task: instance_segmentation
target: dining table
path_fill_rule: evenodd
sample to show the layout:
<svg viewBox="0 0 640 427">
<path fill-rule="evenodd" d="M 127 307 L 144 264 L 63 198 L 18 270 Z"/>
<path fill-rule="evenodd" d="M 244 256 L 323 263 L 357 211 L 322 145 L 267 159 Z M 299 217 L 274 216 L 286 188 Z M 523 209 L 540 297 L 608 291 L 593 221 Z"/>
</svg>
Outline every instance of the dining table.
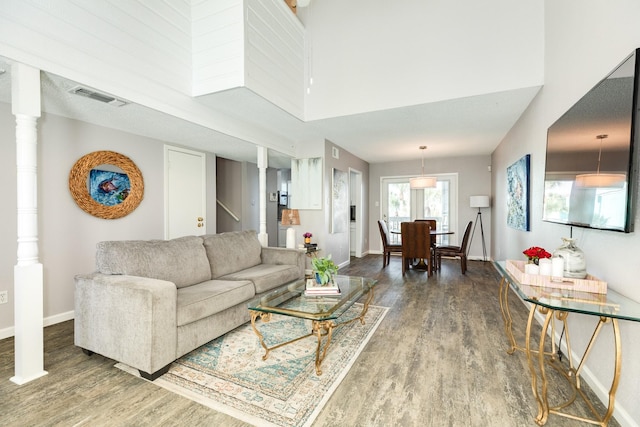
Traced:
<svg viewBox="0 0 640 427">
<path fill-rule="evenodd" d="M 430 234 L 432 237 L 435 236 L 453 235 L 455 233 L 452 231 L 434 229 L 436 230 L 430 230 Z M 425 262 L 423 258 L 420 258 L 417 264 L 413 265 L 413 268 L 416 269 L 424 270 L 428 268 L 428 266 Z M 390 233 L 396 235 L 401 235 L 401 230 L 391 230 Z M 434 240 L 432 240 L 432 249 L 435 249 L 436 245 Z"/>
</svg>

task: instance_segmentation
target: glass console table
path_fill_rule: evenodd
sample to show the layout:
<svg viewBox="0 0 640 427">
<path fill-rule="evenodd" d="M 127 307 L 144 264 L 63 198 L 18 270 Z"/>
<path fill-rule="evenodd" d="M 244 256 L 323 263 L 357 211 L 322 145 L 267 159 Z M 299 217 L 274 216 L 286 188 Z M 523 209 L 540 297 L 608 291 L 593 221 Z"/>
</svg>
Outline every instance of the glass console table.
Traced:
<svg viewBox="0 0 640 427">
<path fill-rule="evenodd" d="M 506 335 L 510 343 L 509 354 L 519 351 L 526 353 L 531 376 L 533 394 L 537 402 L 538 412 L 535 420 L 538 425 L 545 425 L 550 413 L 606 427 L 613 414 L 616 393 L 620 377 L 621 363 L 621 344 L 618 320 L 640 321 L 640 304 L 609 289 L 606 295 L 522 284 L 507 270 L 506 261 L 498 261 L 493 264 L 502 277 L 499 290 L 499 297 Z M 613 379 L 609 391 L 608 405 L 605 414 L 599 414 L 592 403 L 581 389 L 580 374 L 601 329 L 604 324 L 611 324 L 613 332 L 615 350 Z M 575 368 L 572 358 L 567 318 L 571 312 L 600 317 L 584 353 Z M 524 347 L 517 344 L 512 329 L 512 320 L 508 305 L 509 287 L 524 301 L 531 303 L 526 330 Z M 549 405 L 547 394 L 548 383 L 544 365 L 549 365 L 558 371 L 572 385 L 573 395 L 569 400 L 553 407 Z M 568 358 L 568 368 L 560 363 L 557 352 L 555 324 L 558 320 L 564 328 Z M 562 411 L 574 402 L 578 395 L 586 402 L 594 417 L 590 418 L 579 417 Z M 532 345 L 531 335 L 536 309 L 545 317 L 542 327 L 537 349 Z M 551 327 L 551 340 L 550 351 L 544 348 Z"/>
</svg>

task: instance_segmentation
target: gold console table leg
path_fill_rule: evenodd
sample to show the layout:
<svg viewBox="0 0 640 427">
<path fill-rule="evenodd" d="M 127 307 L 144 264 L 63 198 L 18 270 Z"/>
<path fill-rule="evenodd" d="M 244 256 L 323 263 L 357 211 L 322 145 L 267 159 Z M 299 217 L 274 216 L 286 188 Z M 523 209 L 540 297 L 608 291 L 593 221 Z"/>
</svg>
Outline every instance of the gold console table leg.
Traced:
<svg viewBox="0 0 640 427">
<path fill-rule="evenodd" d="M 503 277 L 500 282 L 499 293 L 499 301 L 504 325 L 505 333 L 510 343 L 510 347 L 507 351 L 508 354 L 513 354 L 518 348 L 515 338 L 513 334 L 512 325 L 513 323 L 509 308 L 509 302 L 508 298 L 509 292 L 509 284 L 507 280 Z"/>
<path fill-rule="evenodd" d="M 616 393 L 620 378 L 621 362 L 621 342 L 617 318 L 601 317 L 583 354 L 577 369 L 573 367 L 571 356 L 569 333 L 567 322 L 568 312 L 556 311 L 543 307 L 539 307 L 540 312 L 546 316 L 542 326 L 538 350 L 531 349 L 531 331 L 537 305 L 532 305 L 527 326 L 526 337 L 526 346 L 528 362 L 531 373 L 532 389 L 538 405 L 538 413 L 535 419 L 536 423 L 541 426 L 547 423 L 549 414 L 552 414 L 600 426 L 606 427 L 613 414 Z M 582 390 L 579 376 L 603 325 L 610 322 L 613 328 L 615 357 L 613 379 L 610 387 L 607 410 L 603 415 L 599 414 L 594 405 Z M 547 364 L 555 369 L 570 383 L 573 389 L 573 394 L 566 402 L 554 407 L 549 407 L 548 396 L 548 382 L 545 368 Z M 555 345 L 554 316 L 563 323 L 565 328 L 569 365 L 568 369 L 560 363 L 555 354 Z M 562 410 L 572 404 L 578 396 L 586 403 L 594 418 L 582 417 L 562 412 Z M 550 324 L 552 328 L 552 353 L 545 353 L 544 347 Z M 538 389 L 538 371 L 540 378 L 540 386 Z M 533 358 L 537 352 L 537 361 Z"/>
</svg>

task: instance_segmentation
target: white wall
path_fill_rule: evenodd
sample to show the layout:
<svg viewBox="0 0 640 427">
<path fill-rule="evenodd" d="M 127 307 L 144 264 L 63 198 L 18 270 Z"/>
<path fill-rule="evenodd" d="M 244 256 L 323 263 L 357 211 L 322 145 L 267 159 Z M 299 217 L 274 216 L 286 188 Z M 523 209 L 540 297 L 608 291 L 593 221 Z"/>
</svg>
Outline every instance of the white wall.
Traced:
<svg viewBox="0 0 640 427">
<path fill-rule="evenodd" d="M 192 96 L 191 2 L 184 0 L 114 2 L 103 0 L 79 2 L 69 0 L 41 1 L 3 0 L 0 10 L 0 56 L 23 63 L 153 109 L 292 156 L 291 142 L 243 120 L 231 117 L 209 108 Z"/>
<path fill-rule="evenodd" d="M 196 96 L 242 86 L 244 82 L 244 13 L 243 0 L 229 0 L 223 1 L 207 0 L 209 1 L 192 2 L 191 15 L 191 21 L 193 86 L 192 93 Z"/>
<path fill-rule="evenodd" d="M 350 168 L 356 169 L 362 173 L 364 207 L 369 204 L 368 198 L 370 193 L 369 184 L 369 164 L 336 144 L 328 141 L 299 146 L 297 158 L 308 158 L 323 157 L 323 171 L 322 188 L 318 190 L 322 192 L 322 209 L 314 210 L 299 210 L 301 225 L 291 227 L 296 230 L 296 242 L 302 245 L 303 241 L 302 233 L 309 232 L 313 233 L 312 242 L 317 243 L 320 250 L 319 255 L 324 256 L 330 255 L 336 264 L 341 265 L 348 263 L 350 259 L 349 242 L 349 228 L 343 233 L 331 234 L 331 209 L 332 169 L 335 168 L 348 173 Z M 369 228 L 368 217 L 363 217 L 363 225 L 365 232 L 363 239 L 363 246 L 367 249 L 369 242 L 369 237 L 366 230 Z M 332 151 L 335 146 L 339 151 L 339 159 L 332 158 Z M 315 188 L 308 191 L 317 191 Z M 295 198 L 295 194 L 290 195 Z"/>
<path fill-rule="evenodd" d="M 193 95 L 197 96 L 243 86 L 248 88 L 298 118 L 302 118 L 304 111 L 304 57 L 305 35 L 304 27 L 282 0 L 207 0 L 193 3 L 191 14 L 193 38 Z"/>
<path fill-rule="evenodd" d="M 162 239 L 164 234 L 163 142 L 52 115 L 45 114 L 38 122 L 38 196 L 40 261 L 44 269 L 44 307 L 45 325 L 72 318 L 74 307 L 74 275 L 81 273 L 88 273 L 95 270 L 95 247 L 97 242 L 104 240 L 145 239 Z M 140 168 L 144 181 L 144 197 L 139 207 L 130 214 L 120 219 L 107 220 L 94 217 L 81 210 L 72 199 L 68 187 L 69 172 L 76 161 L 84 155 L 97 150 L 112 150 L 128 156 Z M 7 191 L 0 212 L 1 233 L 0 238 L 0 290 L 9 290 L 9 304 L 0 306 L 0 338 L 11 336 L 14 317 L 13 268 L 17 261 L 17 210 L 15 190 L 16 186 L 15 119 L 8 104 L 0 103 L 0 180 Z M 213 154 L 207 154 L 207 177 L 215 176 L 215 165 L 211 158 Z M 212 208 L 212 200 L 207 200 L 207 223 L 215 224 Z M 215 191 L 208 187 L 207 197 L 215 201 Z M 215 187 L 215 179 L 207 185 Z"/>
<path fill-rule="evenodd" d="M 434 174 L 458 173 L 458 216 L 457 220 L 458 228 L 455 232 L 459 244 L 468 221 L 475 221 L 477 209 L 469 207 L 469 195 L 491 195 L 491 173 L 487 170 L 491 163 L 490 156 L 468 156 L 464 157 L 425 159 L 425 175 Z M 377 222 L 381 217 L 381 177 L 400 176 L 414 176 L 419 174 L 421 166 L 420 160 L 417 156 L 416 160 L 409 161 L 372 164 L 370 168 L 370 183 L 369 220 L 370 252 L 381 253 L 382 249 L 382 243 Z M 492 208 L 482 210 L 485 240 L 487 247 L 488 257 L 492 258 L 491 245 L 491 226 L 493 207 L 492 201 Z M 479 226 L 469 248 L 469 256 L 473 258 L 482 258 L 483 254 Z"/>
<path fill-rule="evenodd" d="M 493 223 L 494 235 L 493 252 L 496 259 L 523 259 L 522 250 L 534 245 L 541 246 L 551 251 L 561 245 L 560 238 L 569 236 L 569 227 L 542 222 L 542 202 L 547 128 L 561 115 L 640 44 L 640 27 L 637 22 L 640 15 L 640 2 L 629 0 L 617 0 L 604 3 L 596 0 L 583 1 L 578 5 L 573 1 L 545 1 L 545 28 L 546 46 L 545 86 L 520 120 L 492 155 L 494 178 L 492 184 L 495 197 Z M 609 282 L 609 287 L 640 302 L 640 288 L 637 284 L 637 268 L 633 268 L 633 261 L 640 252 L 640 237 L 637 232 L 629 234 L 574 228 L 573 233 L 578 245 L 586 252 L 588 272 Z M 622 375 L 616 399 L 616 417 L 622 425 L 637 426 L 640 419 L 640 406 L 636 403 L 640 392 L 640 360 L 637 356 L 640 351 L 640 323 L 620 321 L 622 337 Z M 505 171 L 508 166 L 525 154 L 531 154 L 531 232 L 517 231 L 506 226 L 506 188 Z M 600 336 L 602 342 L 592 352 L 585 374 L 596 391 L 603 395 L 610 385 L 613 355 L 611 330 L 607 327 Z M 580 354 L 590 336 L 597 319 L 574 314 L 570 316 L 573 349 Z"/>
<path fill-rule="evenodd" d="M 363 192 L 364 205 L 368 206 L 370 190 L 369 184 L 370 165 L 366 162 L 350 153 L 332 142 L 326 141 L 324 147 L 324 207 L 324 225 L 325 237 L 322 246 L 325 255 L 332 254 L 332 259 L 339 265 L 349 262 L 350 257 L 349 238 L 350 240 L 349 217 L 346 218 L 347 226 L 345 232 L 339 233 L 330 233 L 332 220 L 331 200 L 332 194 L 332 171 L 334 168 L 344 172 L 349 173 L 349 167 L 362 172 Z M 363 230 L 369 229 L 369 222 L 367 217 L 363 216 Z M 365 233 L 363 240 L 363 246 L 367 248 L 369 241 L 369 236 Z M 338 148 L 339 158 L 337 159 L 332 156 L 333 147 Z"/>
<path fill-rule="evenodd" d="M 298 14 L 307 28 L 310 57 L 308 61 L 309 77 L 314 79 L 306 100 L 306 118 L 310 120 L 384 109 L 537 86 L 543 83 L 544 25 L 542 0 L 522 2 L 503 0 L 446 2 L 442 1 L 407 0 L 401 2 L 365 0 L 323 0 L 311 2 L 308 8 L 299 8 Z"/>
</svg>

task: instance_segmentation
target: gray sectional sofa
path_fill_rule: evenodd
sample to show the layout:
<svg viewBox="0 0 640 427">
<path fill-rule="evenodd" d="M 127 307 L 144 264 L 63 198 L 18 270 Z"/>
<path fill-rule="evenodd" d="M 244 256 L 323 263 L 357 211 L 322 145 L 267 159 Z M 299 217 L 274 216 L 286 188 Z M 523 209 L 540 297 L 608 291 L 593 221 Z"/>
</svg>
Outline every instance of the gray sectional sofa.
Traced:
<svg viewBox="0 0 640 427">
<path fill-rule="evenodd" d="M 249 320 L 247 302 L 254 297 L 304 276 L 305 260 L 304 250 L 261 247 L 255 230 L 200 236 L 191 236 L 168 240 L 130 241 L 108 241 L 97 243 L 96 273 L 75 276 L 75 345 L 80 347 L 89 355 L 96 353 L 124 363 L 139 370 L 143 377 L 152 380 L 166 372 L 173 361 L 192 350 L 241 325 Z"/>
</svg>

